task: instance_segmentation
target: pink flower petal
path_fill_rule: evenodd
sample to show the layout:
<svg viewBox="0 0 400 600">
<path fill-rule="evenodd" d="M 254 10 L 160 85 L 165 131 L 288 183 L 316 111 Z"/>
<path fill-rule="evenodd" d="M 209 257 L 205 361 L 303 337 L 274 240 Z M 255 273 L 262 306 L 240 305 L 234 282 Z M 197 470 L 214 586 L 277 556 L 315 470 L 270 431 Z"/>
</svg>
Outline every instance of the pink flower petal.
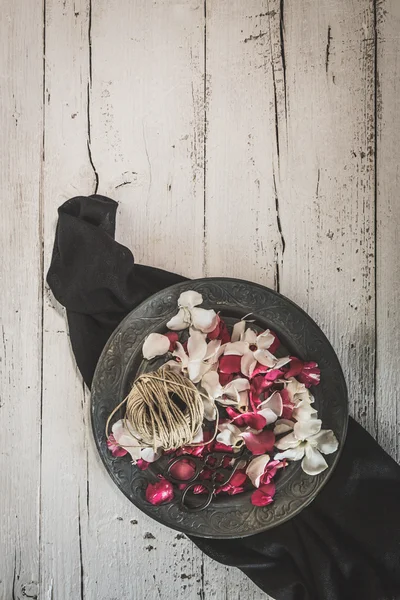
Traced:
<svg viewBox="0 0 400 600">
<path fill-rule="evenodd" d="M 234 487 L 242 486 L 245 482 L 247 478 L 246 472 L 241 469 L 236 471 L 232 477 L 229 482 L 230 485 Z"/>
<path fill-rule="evenodd" d="M 196 494 L 203 494 L 208 493 L 207 487 L 206 489 L 203 485 L 199 484 L 197 484 L 197 485 L 193 487 L 193 493 Z"/>
<path fill-rule="evenodd" d="M 218 488 L 217 493 L 224 492 L 230 495 L 234 495 L 243 492 L 244 490 L 243 484 L 246 482 L 247 476 L 244 470 L 238 470 L 232 477 L 230 481 L 225 485 Z"/>
<path fill-rule="evenodd" d="M 210 332 L 208 332 L 207 336 L 209 340 L 219 339 L 219 337 L 221 330 L 221 320 L 218 314 L 217 316 L 216 323 L 216 327 Z"/>
<path fill-rule="evenodd" d="M 210 341 L 216 339 L 221 340 L 221 344 L 225 344 L 230 342 L 231 338 L 225 322 L 221 319 L 219 315 L 217 315 L 217 324 L 214 330 L 208 333 L 207 336 Z"/>
<path fill-rule="evenodd" d="M 163 478 L 160 481 L 154 484 L 148 484 L 145 494 L 146 500 L 150 503 L 154 505 L 158 505 L 164 503 L 171 502 L 174 496 L 174 492 L 172 483 Z"/>
<path fill-rule="evenodd" d="M 231 373 L 225 373 L 219 372 L 219 378 L 221 386 L 225 387 L 225 386 L 233 380 L 233 374 Z"/>
<path fill-rule="evenodd" d="M 303 361 L 302 361 L 296 357 L 292 356 L 291 355 L 290 360 L 289 367 L 286 367 L 285 374 L 285 378 L 288 379 L 292 377 L 297 377 L 302 370 L 304 365 Z"/>
<path fill-rule="evenodd" d="M 171 466 L 170 472 L 171 476 L 175 479 L 182 481 L 186 481 L 191 479 L 195 475 L 196 468 L 193 462 L 188 459 L 183 459 Z"/>
<path fill-rule="evenodd" d="M 263 475 L 261 476 L 260 481 L 262 485 L 269 484 L 275 476 L 277 471 L 278 470 L 287 466 L 286 460 L 282 461 L 274 460 L 269 462 L 265 470 Z"/>
<path fill-rule="evenodd" d="M 313 362 L 309 362 L 304 364 L 302 372 L 298 375 L 297 379 L 307 387 L 309 387 L 312 385 L 318 385 L 320 382 L 320 370 L 318 367 L 317 363 Z"/>
<path fill-rule="evenodd" d="M 270 332 L 274 337 L 274 341 L 268 349 L 272 354 L 275 354 L 277 349 L 280 347 L 281 343 L 277 336 L 274 332 L 270 331 Z"/>
<path fill-rule="evenodd" d="M 275 493 L 275 486 L 272 482 L 268 484 L 265 484 L 261 486 L 256 490 L 253 493 L 251 497 L 251 503 L 255 506 L 261 507 L 269 505 L 273 500 Z"/>
<path fill-rule="evenodd" d="M 251 428 L 251 429 L 262 430 L 267 424 L 265 417 L 255 412 L 247 412 L 240 415 L 240 416 L 233 420 L 234 424 L 240 427 L 243 426 L 247 426 Z"/>
<path fill-rule="evenodd" d="M 270 369 L 265 375 L 265 380 L 274 382 L 277 379 L 282 377 L 283 375 L 283 371 L 279 369 Z"/>
<path fill-rule="evenodd" d="M 121 457 L 127 454 L 129 452 L 124 448 L 122 447 L 117 443 L 113 434 L 110 434 L 107 440 L 107 445 L 113 456 L 117 457 Z"/>
<path fill-rule="evenodd" d="M 148 462 L 143 459 L 138 459 L 136 462 L 136 466 L 141 470 L 146 470 L 151 463 Z"/>
<path fill-rule="evenodd" d="M 259 455 L 267 453 L 272 451 L 274 446 L 275 440 L 275 436 L 273 432 L 268 430 L 265 430 L 260 433 L 256 434 L 251 432 L 247 432 L 241 433 L 247 448 L 251 451 L 253 455 Z"/>
<path fill-rule="evenodd" d="M 219 361 L 219 372 L 225 374 L 229 374 L 240 373 L 241 369 L 241 356 L 237 355 L 223 355 Z"/>
<path fill-rule="evenodd" d="M 176 346 L 176 341 L 177 343 L 179 339 L 179 335 L 174 331 L 170 331 L 165 334 L 166 337 L 170 340 L 170 344 L 169 351 L 172 352 L 174 351 Z"/>
<path fill-rule="evenodd" d="M 280 391 L 280 393 L 283 403 L 282 418 L 285 419 L 291 419 L 294 406 L 294 405 L 290 400 L 290 396 L 288 390 L 285 388 Z"/>
<path fill-rule="evenodd" d="M 233 453 L 233 448 L 222 443 L 217 441 L 216 440 L 213 444 L 213 451 L 219 452 L 223 452 L 225 453 L 230 452 L 228 453 Z"/>
</svg>

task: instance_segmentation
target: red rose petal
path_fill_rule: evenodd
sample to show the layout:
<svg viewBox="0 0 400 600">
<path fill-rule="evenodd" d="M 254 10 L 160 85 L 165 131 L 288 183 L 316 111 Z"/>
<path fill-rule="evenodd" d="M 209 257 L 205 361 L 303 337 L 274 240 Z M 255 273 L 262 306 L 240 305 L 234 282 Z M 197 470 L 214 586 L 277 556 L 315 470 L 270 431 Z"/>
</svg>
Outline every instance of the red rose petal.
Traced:
<svg viewBox="0 0 400 600">
<path fill-rule="evenodd" d="M 112 435 L 111 433 L 106 442 L 108 447 L 114 457 L 121 457 L 127 454 L 128 452 L 127 450 L 123 448 L 117 443 L 113 434 Z"/>
<path fill-rule="evenodd" d="M 280 347 L 281 343 L 277 336 L 274 332 L 270 331 L 270 332 L 274 337 L 274 341 L 268 349 L 269 352 L 273 354 L 275 354 L 276 350 Z"/>
<path fill-rule="evenodd" d="M 269 505 L 273 500 L 275 493 L 275 486 L 272 482 L 261 486 L 252 493 L 251 499 L 251 503 L 256 506 L 260 507 Z"/>
<path fill-rule="evenodd" d="M 240 416 L 241 414 L 233 408 L 229 406 L 226 406 L 225 409 L 231 420 L 232 420 Z"/>
<path fill-rule="evenodd" d="M 208 333 L 207 336 L 209 340 L 219 339 L 220 332 L 221 328 L 220 324 L 221 320 L 218 314 L 217 317 L 217 321 L 215 329 Z"/>
<path fill-rule="evenodd" d="M 221 386 L 225 386 L 233 380 L 233 374 L 229 373 L 223 373 L 219 372 L 219 379 Z"/>
<path fill-rule="evenodd" d="M 272 381 L 272 382 L 279 378 L 281 378 L 283 375 L 284 374 L 282 370 L 278 369 L 272 369 L 265 374 L 265 381 Z"/>
<path fill-rule="evenodd" d="M 203 485 L 199 484 L 193 487 L 193 493 L 196 494 L 203 494 L 208 493 L 208 490 Z"/>
<path fill-rule="evenodd" d="M 253 455 L 261 455 L 272 451 L 274 446 L 275 440 L 275 436 L 273 432 L 268 430 L 265 430 L 260 433 L 256 434 L 249 432 L 244 432 L 242 435 L 247 448 L 251 451 Z"/>
<path fill-rule="evenodd" d="M 291 356 L 289 365 L 285 367 L 285 378 L 288 379 L 292 377 L 295 377 L 300 374 L 303 368 L 304 364 L 301 360 L 295 357 Z"/>
<path fill-rule="evenodd" d="M 256 412 L 251 412 L 239 413 L 230 407 L 226 407 L 226 410 L 235 425 L 239 427 L 249 427 L 253 429 L 260 430 L 264 428 L 267 423 L 265 418 L 261 415 Z"/>
<path fill-rule="evenodd" d="M 146 470 L 150 464 L 150 463 L 146 461 L 143 459 L 138 459 L 136 463 L 136 466 L 141 470 Z"/>
<path fill-rule="evenodd" d="M 312 385 L 318 385 L 320 382 L 320 370 L 318 367 L 317 363 L 313 362 L 309 362 L 304 364 L 302 372 L 298 375 L 297 379 L 307 387 L 309 387 Z"/>
<path fill-rule="evenodd" d="M 290 420 L 292 418 L 292 414 L 294 407 L 294 405 L 290 400 L 289 394 L 286 388 L 283 389 L 279 391 L 283 402 L 283 408 L 281 418 Z"/>
<path fill-rule="evenodd" d="M 219 372 L 227 374 L 240 373 L 241 365 L 241 356 L 235 355 L 223 355 L 219 361 Z"/>
<path fill-rule="evenodd" d="M 174 492 L 172 483 L 163 478 L 160 481 L 154 484 L 148 484 L 145 494 L 146 500 L 150 503 L 154 505 L 158 505 L 163 503 L 170 502 L 174 496 Z"/>
<path fill-rule="evenodd" d="M 221 344 L 225 344 L 231 341 L 231 336 L 225 323 L 221 318 L 220 320 L 220 330 L 219 339 L 221 340 Z"/>
<path fill-rule="evenodd" d="M 194 476 L 196 469 L 195 464 L 191 461 L 187 459 L 183 459 L 175 463 L 170 469 L 170 473 L 173 478 L 182 481 L 186 481 L 190 479 Z"/>
<path fill-rule="evenodd" d="M 229 484 L 234 487 L 242 486 L 245 482 L 247 478 L 247 477 L 246 473 L 244 469 L 238 469 L 234 474 L 231 479 L 230 478 Z"/>
<path fill-rule="evenodd" d="M 212 451 L 228 453 L 233 453 L 233 448 L 224 444 L 220 442 L 215 441 L 213 444 L 213 449 Z"/>
<path fill-rule="evenodd" d="M 165 335 L 170 341 L 170 346 L 169 351 L 172 352 L 175 350 L 176 346 L 176 342 L 178 341 L 179 337 L 178 333 L 177 333 L 173 331 L 169 331 L 171 332 L 167 332 Z"/>
</svg>

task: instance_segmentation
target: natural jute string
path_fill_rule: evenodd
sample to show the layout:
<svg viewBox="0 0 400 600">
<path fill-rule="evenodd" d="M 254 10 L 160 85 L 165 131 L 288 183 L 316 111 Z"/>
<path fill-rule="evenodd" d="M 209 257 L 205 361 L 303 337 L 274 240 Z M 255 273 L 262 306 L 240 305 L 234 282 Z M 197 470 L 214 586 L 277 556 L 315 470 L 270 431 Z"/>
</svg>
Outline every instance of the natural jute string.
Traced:
<svg viewBox="0 0 400 600">
<path fill-rule="evenodd" d="M 131 390 L 126 398 L 116 407 L 107 420 L 106 429 L 107 438 L 110 420 L 118 409 L 126 402 L 126 408 L 125 419 L 139 438 L 142 447 L 161 448 L 168 451 L 188 445 L 201 445 L 205 442 L 198 444 L 192 444 L 192 440 L 202 425 L 204 416 L 204 406 L 202 398 L 204 396 L 188 378 L 166 367 L 162 367 L 155 372 L 143 374 L 136 379 Z M 218 420 L 218 411 L 216 410 L 216 423 L 213 440 L 217 432 Z"/>
</svg>

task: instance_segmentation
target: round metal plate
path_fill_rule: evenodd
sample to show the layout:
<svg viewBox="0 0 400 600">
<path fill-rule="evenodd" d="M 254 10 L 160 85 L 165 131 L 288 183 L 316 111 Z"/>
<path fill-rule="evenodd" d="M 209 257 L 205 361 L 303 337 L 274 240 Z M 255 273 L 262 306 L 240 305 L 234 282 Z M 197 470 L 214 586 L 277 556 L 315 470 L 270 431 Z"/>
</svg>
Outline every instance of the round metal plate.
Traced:
<svg viewBox="0 0 400 600">
<path fill-rule="evenodd" d="M 315 322 L 300 308 L 282 295 L 260 285 L 235 279 L 211 278 L 184 282 L 166 289 L 152 296 L 129 314 L 110 337 L 99 360 L 92 385 L 91 408 L 93 431 L 98 450 L 109 474 L 120 489 L 138 508 L 161 523 L 190 535 L 212 538 L 228 538 L 243 537 L 258 533 L 281 524 L 294 516 L 313 500 L 329 477 L 339 458 L 346 434 L 348 414 L 346 385 L 340 365 L 332 346 Z M 250 501 L 250 492 L 228 497 L 217 497 L 208 508 L 201 512 L 191 513 L 180 509 L 178 501 L 158 506 L 151 505 L 145 499 L 145 490 L 149 481 L 155 482 L 155 473 L 150 469 L 142 471 L 131 464 L 129 456 L 115 459 L 107 448 L 105 427 L 108 416 L 127 394 L 136 376 L 148 368 L 141 351 L 144 339 L 151 332 L 166 332 L 166 322 L 177 312 L 177 300 L 181 292 L 192 289 L 202 293 L 204 308 L 213 308 L 228 320 L 233 321 L 251 313 L 257 327 L 273 329 L 289 352 L 305 360 L 317 361 L 321 370 L 321 384 L 311 390 L 315 397 L 315 405 L 325 428 L 333 430 L 339 441 L 339 452 L 325 457 L 330 467 L 318 476 L 310 477 L 303 472 L 299 463 L 291 463 L 278 480 L 275 501 L 266 507 L 254 507 Z M 121 418 L 122 412 L 116 418 Z"/>
</svg>

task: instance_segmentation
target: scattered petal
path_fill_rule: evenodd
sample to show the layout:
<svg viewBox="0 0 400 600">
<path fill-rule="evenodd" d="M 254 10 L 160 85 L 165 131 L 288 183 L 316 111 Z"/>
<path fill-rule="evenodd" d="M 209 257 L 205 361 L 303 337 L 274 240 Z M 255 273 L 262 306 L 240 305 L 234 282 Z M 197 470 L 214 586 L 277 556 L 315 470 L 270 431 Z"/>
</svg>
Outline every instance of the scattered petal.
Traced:
<svg viewBox="0 0 400 600">
<path fill-rule="evenodd" d="M 266 372 L 265 377 L 266 380 L 269 381 L 273 382 L 282 377 L 283 373 L 283 371 L 279 369 L 271 369 Z"/>
<path fill-rule="evenodd" d="M 240 369 L 244 376 L 251 377 L 254 370 L 257 364 L 257 359 L 256 361 L 255 355 L 252 351 L 248 351 L 242 356 L 241 360 Z"/>
<path fill-rule="evenodd" d="M 190 314 L 186 309 L 181 308 L 175 316 L 170 319 L 167 323 L 168 328 L 175 331 L 179 331 L 188 328 L 190 324 Z"/>
<path fill-rule="evenodd" d="M 141 459 L 148 463 L 152 463 L 156 461 L 161 455 L 161 451 L 154 451 L 153 448 L 142 448 L 141 451 Z"/>
<path fill-rule="evenodd" d="M 302 372 L 298 376 L 299 381 L 309 387 L 312 385 L 318 385 L 320 382 L 320 370 L 318 367 L 317 363 L 313 362 L 305 363 Z"/>
<path fill-rule="evenodd" d="M 240 429 L 231 423 L 220 423 L 219 426 L 220 433 L 217 434 L 216 440 L 221 443 L 229 447 L 235 447 L 241 443 L 242 435 Z"/>
<path fill-rule="evenodd" d="M 170 331 L 166 333 L 165 336 L 169 339 L 170 343 L 169 351 L 172 352 L 174 351 L 176 344 L 176 343 L 179 339 L 179 337 L 177 333 L 173 331 Z"/>
<path fill-rule="evenodd" d="M 234 325 L 231 338 L 232 342 L 236 342 L 242 339 L 241 338 L 241 337 L 244 333 L 246 326 L 246 321 L 242 320 L 240 321 Z"/>
<path fill-rule="evenodd" d="M 305 446 L 305 456 L 303 459 L 301 464 L 303 471 L 309 475 L 313 476 L 317 475 L 322 472 L 328 468 L 327 464 L 321 453 L 315 448 L 311 444 L 307 443 Z"/>
<path fill-rule="evenodd" d="M 218 373 L 215 371 L 208 371 L 203 377 L 201 383 L 202 386 L 209 396 L 214 399 L 222 396 L 223 392 L 223 388 L 220 383 Z"/>
<path fill-rule="evenodd" d="M 265 468 L 270 461 L 269 455 L 265 454 L 256 457 L 252 459 L 248 466 L 246 470 L 247 475 L 251 481 L 254 486 L 258 488 L 260 484 L 260 480 L 263 474 L 264 474 Z"/>
<path fill-rule="evenodd" d="M 171 342 L 167 336 L 157 333 L 152 333 L 147 336 L 144 342 L 142 350 L 145 359 L 150 360 L 158 356 L 164 355 L 169 351 Z"/>
<path fill-rule="evenodd" d="M 224 354 L 219 361 L 219 372 L 227 374 L 240 373 L 241 367 L 241 356 L 235 355 L 228 355 L 228 356 Z"/>
<path fill-rule="evenodd" d="M 294 422 L 288 419 L 281 419 L 276 421 L 274 429 L 274 435 L 278 435 L 292 431 L 294 426 Z"/>
<path fill-rule="evenodd" d="M 158 505 L 172 501 L 174 494 L 173 487 L 172 483 L 163 478 L 160 481 L 154 484 L 148 484 L 145 494 L 146 500 L 150 503 L 154 505 Z"/>
<path fill-rule="evenodd" d="M 187 346 L 189 358 L 194 361 L 198 360 L 202 360 L 205 356 L 207 351 L 207 343 L 204 334 L 191 328 Z"/>
<path fill-rule="evenodd" d="M 253 345 L 257 346 L 257 333 L 253 330 L 250 328 L 248 328 L 241 337 L 241 340 L 245 342 L 249 345 Z"/>
<path fill-rule="evenodd" d="M 260 433 L 247 432 L 243 432 L 241 435 L 245 443 L 247 448 L 251 451 L 253 455 L 259 455 L 267 453 L 272 451 L 275 441 L 275 436 L 273 432 L 268 430 L 265 430 Z"/>
<path fill-rule="evenodd" d="M 318 450 L 324 454 L 330 454 L 334 452 L 338 449 L 338 441 L 335 436 L 332 430 L 321 430 L 320 432 L 313 436 L 308 440 L 311 445 L 315 445 Z"/>
<path fill-rule="evenodd" d="M 273 500 L 275 493 L 275 486 L 272 482 L 261 486 L 252 493 L 251 499 L 251 503 L 255 506 L 261 507 L 269 505 Z"/>
<path fill-rule="evenodd" d="M 262 365 L 272 368 L 274 367 L 277 361 L 277 359 L 267 350 L 257 350 L 252 354 L 254 354 L 254 358 Z"/>
<path fill-rule="evenodd" d="M 110 434 L 107 440 L 107 445 L 113 456 L 117 457 L 121 457 L 127 454 L 129 452 L 124 448 L 122 447 L 117 443 L 113 434 Z"/>
<path fill-rule="evenodd" d="M 317 412 L 307 400 L 304 400 L 299 402 L 293 410 L 292 414 L 293 418 L 297 421 L 308 421 L 313 418 L 316 418 Z"/>
<path fill-rule="evenodd" d="M 193 478 L 196 472 L 196 468 L 194 462 L 189 459 L 182 459 L 177 462 L 171 467 L 170 472 L 171 476 L 177 480 L 182 481 L 187 481 Z"/>
<path fill-rule="evenodd" d="M 300 445 L 302 443 L 301 442 L 295 435 L 293 431 L 285 436 L 275 443 L 276 448 L 283 451 L 288 449 L 290 448 L 294 448 Z M 276 455 L 275 458 L 277 458 Z"/>
<path fill-rule="evenodd" d="M 249 351 L 249 347 L 247 343 L 243 341 L 237 341 L 235 342 L 230 342 L 226 344 L 224 354 L 227 355 L 235 355 L 244 356 L 242 355 Z"/>
<path fill-rule="evenodd" d="M 193 290 L 189 290 L 181 293 L 178 299 L 178 307 L 184 307 L 190 309 L 194 308 L 194 307 L 199 305 L 203 303 L 203 298 L 201 294 Z"/>
<path fill-rule="evenodd" d="M 262 402 L 259 406 L 259 410 L 264 410 L 262 409 L 268 408 L 278 417 L 282 415 L 283 405 L 282 397 L 278 391 L 275 391 L 271 396 Z"/>
<path fill-rule="evenodd" d="M 295 357 L 291 356 L 290 359 L 290 364 L 285 374 L 285 378 L 288 379 L 294 377 L 295 377 L 300 374 L 302 370 L 304 365 L 303 361 Z"/>
<path fill-rule="evenodd" d="M 213 309 L 208 310 L 201 308 L 192 308 L 191 311 L 191 318 L 193 326 L 201 331 L 205 333 L 210 333 L 216 326 L 218 317 L 216 313 Z"/>
<path fill-rule="evenodd" d="M 307 421 L 301 421 L 297 422 L 294 426 L 294 434 L 298 440 L 305 440 L 311 436 L 315 435 L 320 431 L 322 423 L 321 419 L 311 419 Z"/>
<path fill-rule="evenodd" d="M 296 461 L 300 460 L 304 457 L 305 451 L 305 443 L 301 443 L 297 447 L 289 448 L 282 452 L 275 454 L 275 460 L 282 460 L 286 459 L 292 461 Z"/>
<path fill-rule="evenodd" d="M 274 344 L 276 337 L 268 328 L 267 330 L 257 336 L 257 345 L 259 349 L 263 350 L 267 350 L 268 349 L 272 354 L 271 346 Z"/>
</svg>

